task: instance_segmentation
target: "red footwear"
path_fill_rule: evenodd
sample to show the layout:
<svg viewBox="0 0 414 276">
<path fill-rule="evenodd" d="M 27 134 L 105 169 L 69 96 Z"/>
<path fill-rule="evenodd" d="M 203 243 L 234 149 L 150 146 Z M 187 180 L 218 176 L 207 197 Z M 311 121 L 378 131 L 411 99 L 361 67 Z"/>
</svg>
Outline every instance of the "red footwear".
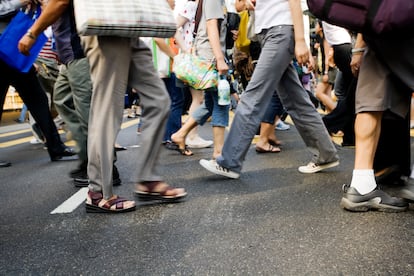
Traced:
<svg viewBox="0 0 414 276">
<path fill-rule="evenodd" d="M 122 198 L 116 195 L 112 196 L 109 200 L 104 200 L 102 193 L 98 192 L 88 191 L 87 199 L 85 204 L 86 206 L 86 212 L 101 213 L 118 213 L 127 212 L 135 210 L 135 201 L 130 201 L 124 198 Z M 128 207 L 126 206 L 131 205 Z"/>
<path fill-rule="evenodd" d="M 137 188 L 135 193 L 138 198 L 142 200 L 159 200 L 167 202 L 174 202 L 182 199 L 188 195 L 183 188 L 174 188 L 162 181 L 147 181 L 142 183 L 137 184 Z"/>
</svg>

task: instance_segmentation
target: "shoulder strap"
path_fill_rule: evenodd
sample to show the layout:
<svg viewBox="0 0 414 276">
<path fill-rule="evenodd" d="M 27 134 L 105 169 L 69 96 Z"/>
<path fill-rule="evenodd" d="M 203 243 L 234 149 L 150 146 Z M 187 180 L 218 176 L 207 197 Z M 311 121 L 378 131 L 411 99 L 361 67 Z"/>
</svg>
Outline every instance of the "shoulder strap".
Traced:
<svg viewBox="0 0 414 276">
<path fill-rule="evenodd" d="M 193 33 L 193 37 L 197 37 L 196 36 L 198 29 L 202 14 L 202 10 L 203 0 L 199 0 L 196 12 L 195 19 L 195 25 Z"/>
</svg>

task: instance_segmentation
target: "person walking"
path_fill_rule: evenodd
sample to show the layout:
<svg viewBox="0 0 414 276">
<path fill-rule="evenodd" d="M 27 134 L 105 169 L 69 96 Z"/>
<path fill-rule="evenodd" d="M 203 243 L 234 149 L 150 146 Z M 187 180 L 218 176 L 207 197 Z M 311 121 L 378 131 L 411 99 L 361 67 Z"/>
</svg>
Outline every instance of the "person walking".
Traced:
<svg viewBox="0 0 414 276">
<path fill-rule="evenodd" d="M 28 73 L 23 73 L 14 69 L 5 62 L 0 59 L 0 121 L 3 111 L 3 105 L 9 85 L 12 85 L 18 92 L 23 101 L 27 106 L 29 111 L 32 115 L 38 124 L 46 141 L 47 150 L 49 154 L 51 161 L 57 161 L 76 154 L 74 150 L 63 143 L 57 130 L 49 109 L 48 100 L 46 94 L 42 88 L 37 77 L 35 68 L 32 66 Z M 0 34 L 4 31 L 10 21 L 19 8 L 23 7 L 29 4 L 37 4 L 28 0 L 0 0 Z M 6 161 L 1 163 L 0 167 L 11 166 L 10 162 Z M 32 35 L 29 30 L 24 37 L 31 40 Z M 17 45 L 10 45 L 10 47 L 17 47 Z"/>
<path fill-rule="evenodd" d="M 239 104 L 231 127 L 224 144 L 221 156 L 218 156 L 216 160 L 200 160 L 200 165 L 210 172 L 232 178 L 239 178 L 241 172 L 244 159 L 273 93 L 277 91 L 283 104 L 294 122 L 299 133 L 312 154 L 312 159 L 307 165 L 298 167 L 301 173 L 313 173 L 339 165 L 339 157 L 319 114 L 315 108 L 300 81 L 297 73 L 292 63 L 295 54 L 298 64 L 304 64 L 309 61 L 310 51 L 305 41 L 302 11 L 300 0 L 268 0 L 254 1 L 246 0 L 247 9 L 255 10 L 255 31 L 262 46 L 261 53 L 251 79 Z"/>
<path fill-rule="evenodd" d="M 162 140 L 169 111 L 170 100 L 164 84 L 153 66 L 151 51 L 140 38 L 130 38 L 106 36 L 87 36 L 82 38 L 83 49 L 89 61 L 93 86 L 89 119 L 88 150 L 88 166 L 89 188 L 85 206 L 87 212 L 106 212 L 117 213 L 135 210 L 135 202 L 114 194 L 113 190 L 112 179 L 114 156 L 114 146 L 123 118 L 124 95 L 128 85 L 139 90 L 141 103 L 143 107 L 143 132 L 141 136 L 141 146 L 137 156 L 136 168 L 137 178 L 135 188 L 135 194 L 141 199 L 151 200 L 174 201 L 184 198 L 187 194 L 183 188 L 171 188 L 157 172 Z M 50 0 L 39 19 L 35 22 L 31 29 L 33 36 L 37 35 L 45 28 L 57 19 L 60 15 L 73 1 L 67 0 Z M 23 53 L 27 53 L 32 45 L 33 41 L 21 41 L 19 48 Z"/>
</svg>

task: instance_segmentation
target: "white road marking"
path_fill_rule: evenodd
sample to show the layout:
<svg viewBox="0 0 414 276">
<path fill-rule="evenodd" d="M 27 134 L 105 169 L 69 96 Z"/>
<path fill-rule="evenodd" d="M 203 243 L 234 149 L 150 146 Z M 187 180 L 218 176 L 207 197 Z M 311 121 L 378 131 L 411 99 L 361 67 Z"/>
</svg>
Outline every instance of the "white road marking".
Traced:
<svg viewBox="0 0 414 276">
<path fill-rule="evenodd" d="M 51 214 L 67 213 L 71 213 L 74 210 L 81 204 L 85 202 L 87 196 L 88 188 L 87 187 L 83 188 L 82 188 L 68 199 L 65 201 L 50 213 Z"/>
</svg>

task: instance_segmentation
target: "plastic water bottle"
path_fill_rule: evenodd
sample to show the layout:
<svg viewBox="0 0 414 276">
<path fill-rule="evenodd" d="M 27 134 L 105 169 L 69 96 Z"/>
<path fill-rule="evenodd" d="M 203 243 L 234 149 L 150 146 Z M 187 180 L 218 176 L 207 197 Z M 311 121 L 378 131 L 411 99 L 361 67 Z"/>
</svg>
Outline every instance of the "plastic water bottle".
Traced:
<svg viewBox="0 0 414 276">
<path fill-rule="evenodd" d="M 225 75 L 221 75 L 218 84 L 218 104 L 221 105 L 229 105 L 230 103 L 230 86 L 227 80 Z"/>
</svg>

